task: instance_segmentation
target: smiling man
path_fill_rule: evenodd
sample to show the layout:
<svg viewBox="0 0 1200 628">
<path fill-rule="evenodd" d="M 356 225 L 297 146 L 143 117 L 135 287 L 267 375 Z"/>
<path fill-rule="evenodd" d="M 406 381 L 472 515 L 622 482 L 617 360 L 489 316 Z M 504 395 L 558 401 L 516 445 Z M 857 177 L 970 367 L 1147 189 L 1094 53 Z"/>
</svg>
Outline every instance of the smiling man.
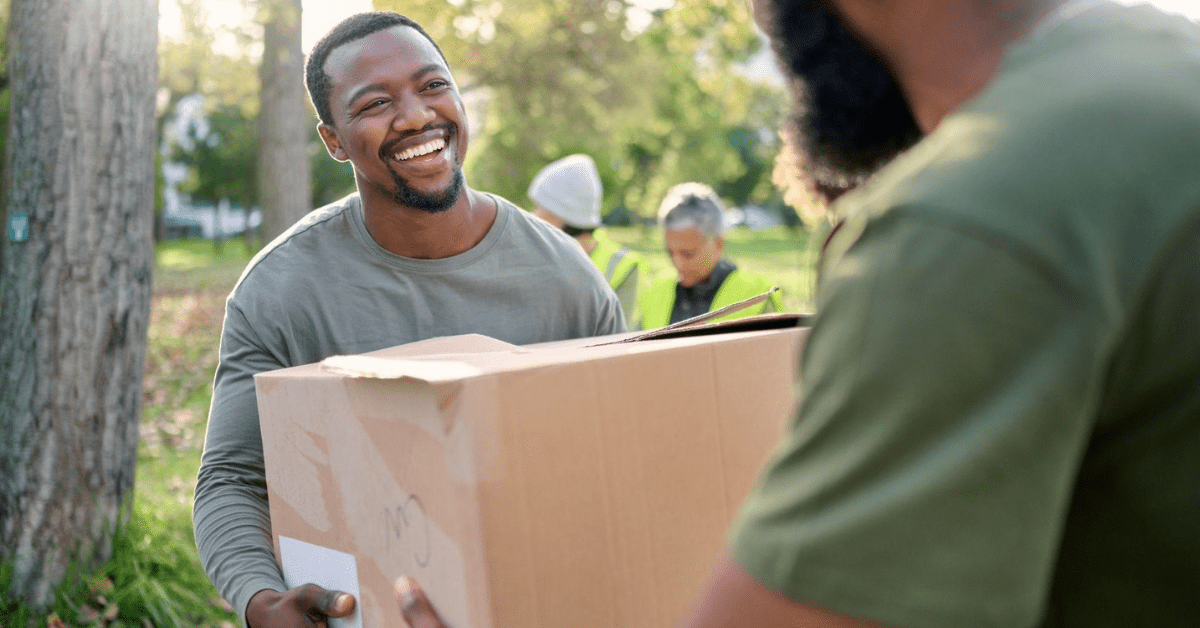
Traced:
<svg viewBox="0 0 1200 628">
<path fill-rule="evenodd" d="M 210 578 L 252 628 L 312 625 L 353 611 L 354 598 L 312 586 L 287 591 L 273 554 L 253 374 L 318 361 L 331 355 L 360 353 L 439 336 L 478 333 L 518 345 L 622 332 L 625 325 L 618 300 L 593 264 L 567 235 L 498 197 L 467 187 L 461 168 L 468 144 L 467 120 L 454 79 L 439 48 L 418 25 L 395 13 L 366 13 L 347 18 L 315 46 L 307 65 L 306 83 L 320 119 L 319 132 L 332 158 L 353 163 L 358 193 L 314 211 L 260 252 L 250 263 L 228 300 L 205 449 L 197 485 L 194 516 L 197 545 Z"/>
</svg>

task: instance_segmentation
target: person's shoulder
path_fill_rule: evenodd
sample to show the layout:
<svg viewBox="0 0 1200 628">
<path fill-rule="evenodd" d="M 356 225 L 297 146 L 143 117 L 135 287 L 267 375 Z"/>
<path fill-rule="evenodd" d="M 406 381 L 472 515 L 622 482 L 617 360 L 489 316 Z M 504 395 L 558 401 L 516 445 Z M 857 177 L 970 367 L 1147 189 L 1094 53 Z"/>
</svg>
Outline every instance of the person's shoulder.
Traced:
<svg viewBox="0 0 1200 628">
<path fill-rule="evenodd" d="M 617 298 L 600 272 L 576 240 L 562 231 L 503 198 L 492 195 L 497 200 L 498 212 L 504 212 L 506 216 L 497 215 L 497 221 L 505 220 L 501 264 L 537 269 L 537 282 L 547 295 L 559 300 L 559 304 L 573 310 L 583 319 L 590 320 L 603 309 L 620 307 Z M 596 333 L 593 328 L 585 333 Z"/>
<path fill-rule="evenodd" d="M 646 265 L 646 257 L 638 251 L 627 247 L 621 246 L 619 250 L 623 260 L 627 260 L 637 266 L 640 267 Z"/>
<path fill-rule="evenodd" d="M 845 220 L 826 248 L 823 266 L 833 262 L 875 225 L 882 229 L 901 220 L 947 230 L 978 245 L 1003 249 L 1042 268 L 1054 269 L 1078 283 L 1107 285 L 1135 291 L 1146 268 L 1139 261 L 1154 258 L 1158 250 L 1191 224 L 1200 202 L 1195 173 L 1200 170 L 1200 78 L 1200 27 L 1145 8 L 1137 11 L 1117 6 L 1104 6 L 1085 13 L 1012 50 L 996 78 L 976 98 L 945 117 L 934 131 L 863 186 L 834 205 Z"/>
<path fill-rule="evenodd" d="M 507 212 L 512 228 L 521 235 L 546 240 L 556 245 L 572 244 L 573 240 L 566 233 L 530 212 L 525 210 L 508 200 L 495 194 L 488 194 L 497 201 L 498 211 Z"/>
<path fill-rule="evenodd" d="M 591 264 L 577 242 L 563 231 L 500 196 L 492 195 L 497 200 L 498 210 L 507 213 L 506 235 L 532 254 L 553 256 L 552 259 L 561 258 L 565 261 L 581 261 Z"/>
<path fill-rule="evenodd" d="M 1136 9 L 1115 5 L 1096 8 L 1013 48 L 993 81 L 974 99 L 945 117 L 933 132 L 864 187 L 872 193 L 851 196 L 852 202 L 876 205 L 927 207 L 923 211 L 986 222 L 1007 217 L 1035 222 L 1064 219 L 1095 220 L 1098 212 L 1121 213 L 1133 196 L 1146 195 L 1152 205 L 1166 211 L 1163 187 L 1191 177 L 1200 165 L 1200 95 L 1193 86 L 1200 83 L 1200 26 L 1145 8 Z"/>
<path fill-rule="evenodd" d="M 355 193 L 329 204 L 311 211 L 261 249 L 246 266 L 229 297 L 235 303 L 263 293 L 263 287 L 271 287 L 275 292 L 295 279 L 304 280 L 311 276 L 305 269 L 314 260 L 315 250 L 322 246 L 322 241 L 335 232 L 338 238 L 348 230 L 352 212 L 359 206 L 359 196 Z"/>
<path fill-rule="evenodd" d="M 998 76 L 973 105 L 965 108 L 965 114 L 996 119 L 1017 130 L 1014 139 L 1033 139 L 1030 134 L 1060 129 L 1063 135 L 1072 134 L 1135 145 L 1164 139 L 1165 133 L 1200 140 L 1200 103 L 1195 86 L 1200 80 L 1200 26 L 1178 15 L 1166 14 L 1149 6 L 1130 7 L 1104 3 L 1014 48 L 1008 54 Z"/>
<path fill-rule="evenodd" d="M 645 257 L 637 251 L 624 245 L 611 237 L 607 228 L 599 228 L 592 233 L 596 243 L 596 247 L 592 253 L 592 258 L 597 259 L 598 255 L 606 259 L 614 255 L 623 264 L 629 264 L 639 268 L 645 264 Z"/>
<path fill-rule="evenodd" d="M 737 266 L 730 274 L 730 277 L 735 277 L 736 281 L 750 288 L 756 289 L 760 292 L 765 292 L 775 286 L 774 283 L 763 276 L 748 270 L 741 266 Z"/>
</svg>

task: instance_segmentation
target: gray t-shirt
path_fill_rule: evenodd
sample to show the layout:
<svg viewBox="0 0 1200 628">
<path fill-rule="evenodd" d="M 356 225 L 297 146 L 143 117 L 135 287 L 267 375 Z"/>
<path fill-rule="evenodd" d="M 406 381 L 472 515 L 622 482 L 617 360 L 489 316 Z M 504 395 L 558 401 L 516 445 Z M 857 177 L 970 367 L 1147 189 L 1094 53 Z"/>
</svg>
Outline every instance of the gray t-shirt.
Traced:
<svg viewBox="0 0 1200 628">
<path fill-rule="evenodd" d="M 205 446 L 195 494 L 194 525 L 199 555 L 212 582 L 244 619 L 248 598 L 261 589 L 286 590 L 272 550 L 263 456 L 253 375 L 261 372 L 319 361 L 331 355 L 361 353 L 434 337 L 476 333 L 519 345 L 624 332 L 625 324 L 617 297 L 577 244 L 565 234 L 499 198 L 496 220 L 484 239 L 468 251 L 450 258 L 427 260 L 400 257 L 381 248 L 367 233 L 359 196 L 354 195 L 312 212 L 252 259 L 228 299 Z"/>
</svg>

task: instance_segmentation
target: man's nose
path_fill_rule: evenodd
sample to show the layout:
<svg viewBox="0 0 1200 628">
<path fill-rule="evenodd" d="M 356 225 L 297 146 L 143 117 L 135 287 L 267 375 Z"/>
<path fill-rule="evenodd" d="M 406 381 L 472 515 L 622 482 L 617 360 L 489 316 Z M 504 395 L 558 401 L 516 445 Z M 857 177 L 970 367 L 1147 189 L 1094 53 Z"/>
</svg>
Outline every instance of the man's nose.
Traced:
<svg viewBox="0 0 1200 628">
<path fill-rule="evenodd" d="M 432 122 L 436 117 L 434 110 L 420 97 L 414 95 L 400 99 L 399 110 L 392 123 L 394 129 L 398 131 L 420 130 Z"/>
</svg>

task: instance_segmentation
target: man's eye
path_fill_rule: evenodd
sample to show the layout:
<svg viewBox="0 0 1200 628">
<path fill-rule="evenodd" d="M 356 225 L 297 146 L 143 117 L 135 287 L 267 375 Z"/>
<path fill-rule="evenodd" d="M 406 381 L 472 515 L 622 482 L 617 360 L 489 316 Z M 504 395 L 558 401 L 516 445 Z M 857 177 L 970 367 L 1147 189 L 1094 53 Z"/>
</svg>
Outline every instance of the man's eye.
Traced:
<svg viewBox="0 0 1200 628">
<path fill-rule="evenodd" d="M 365 105 L 362 110 L 365 111 L 373 109 L 383 105 L 387 102 L 385 99 L 374 99 Z"/>
<path fill-rule="evenodd" d="M 436 89 L 444 87 L 450 84 L 446 81 L 438 79 L 430 82 L 426 87 L 426 89 Z"/>
</svg>

